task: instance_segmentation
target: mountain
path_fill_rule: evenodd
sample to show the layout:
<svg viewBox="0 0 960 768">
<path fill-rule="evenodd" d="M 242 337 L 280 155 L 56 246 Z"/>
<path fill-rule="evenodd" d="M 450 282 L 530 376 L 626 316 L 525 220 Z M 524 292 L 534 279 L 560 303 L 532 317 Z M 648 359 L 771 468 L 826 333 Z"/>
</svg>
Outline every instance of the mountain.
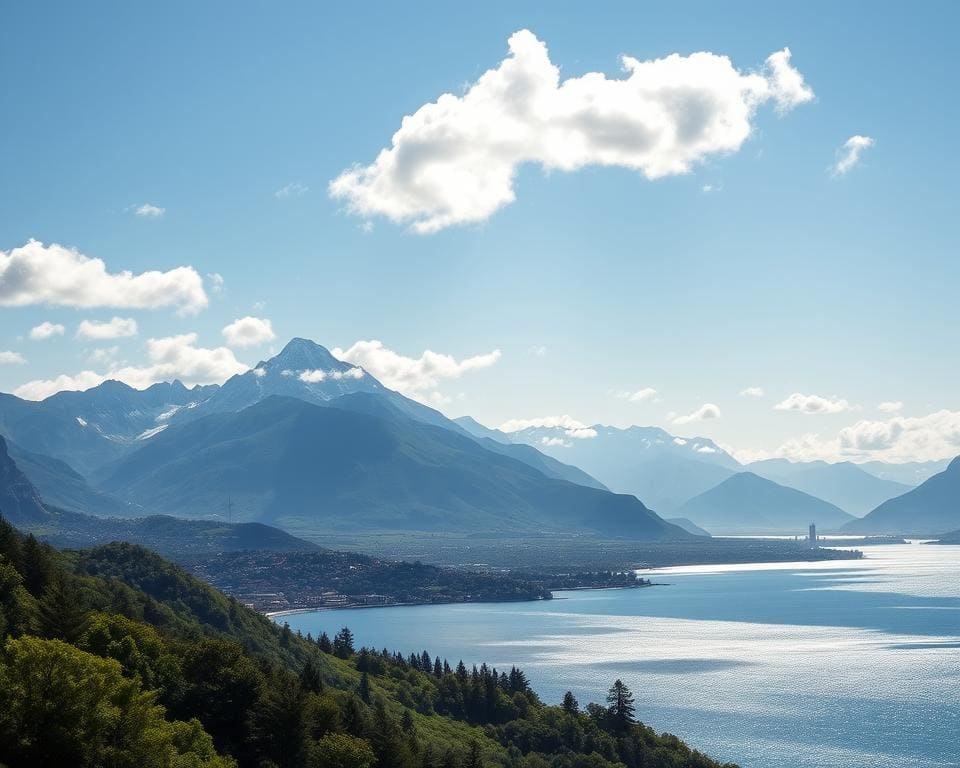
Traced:
<svg viewBox="0 0 960 768">
<path fill-rule="evenodd" d="M 667 521 L 682 528 L 692 534 L 697 536 L 712 537 L 709 532 L 697 525 L 687 518 L 681 518 L 666 518 Z"/>
<path fill-rule="evenodd" d="M 633 494 L 659 513 L 668 513 L 676 509 L 686 500 L 710 488 L 742 469 L 740 464 L 712 441 L 706 438 L 682 438 L 674 436 L 659 428 L 634 426 L 623 429 L 598 424 L 588 428 L 572 429 L 565 427 L 531 427 L 509 434 L 512 441 L 526 443 L 559 460 L 580 468 L 615 492 Z"/>
<path fill-rule="evenodd" d="M 800 490 L 827 501 L 856 516 L 863 516 L 882 502 L 907 492 L 913 486 L 880 478 L 865 471 L 859 466 L 849 462 L 829 463 L 821 461 L 803 462 L 791 462 L 785 459 L 772 459 L 751 463 L 748 467 L 749 471 L 783 485 Z"/>
<path fill-rule="evenodd" d="M 835 530 L 854 518 L 834 505 L 803 492 L 781 485 L 750 472 L 741 472 L 730 477 L 711 489 L 684 503 L 677 511 L 678 516 L 683 516 L 717 534 L 740 534 L 749 533 L 762 534 L 805 533 L 808 525 L 814 522 L 821 530 Z"/>
<path fill-rule="evenodd" d="M 61 460 L 28 451 L 8 441 L 7 445 L 9 454 L 46 504 L 67 510 L 99 516 L 126 517 L 144 515 L 146 510 L 127 504 L 91 487 L 85 478 Z"/>
<path fill-rule="evenodd" d="M 943 471 L 949 463 L 949 459 L 920 462 L 890 463 L 875 461 L 866 462 L 856 465 L 861 469 L 880 478 L 905 484 L 912 487 L 917 486 L 934 475 Z"/>
<path fill-rule="evenodd" d="M 845 526 L 844 531 L 851 533 L 913 535 L 920 534 L 934 536 L 960 528 L 960 456 L 951 461 L 945 470 L 931 477 L 917 487 L 880 505 L 864 517 Z"/>
<path fill-rule="evenodd" d="M 188 516 L 211 516 L 231 498 L 241 519 L 269 522 L 312 536 L 324 531 L 400 530 L 502 533 L 571 532 L 649 539 L 689 538 L 689 534 L 663 521 L 635 498 L 551 478 L 521 461 L 486 449 L 470 436 L 393 414 L 374 393 L 354 393 L 334 400 L 336 407 L 318 406 L 293 398 L 271 397 L 237 413 L 221 413 L 171 427 L 97 475 L 99 487 L 129 501 L 150 504 L 155 510 Z"/>
<path fill-rule="evenodd" d="M 509 444 L 514 443 L 510 435 L 498 429 L 494 429 L 487 427 L 468 415 L 453 419 L 454 422 L 476 438 L 488 438 L 500 443 Z"/>
<path fill-rule="evenodd" d="M 9 455 L 6 441 L 0 436 L 0 512 L 6 519 L 15 524 L 30 523 L 39 523 L 46 519 L 48 514 L 36 490 Z"/>
<path fill-rule="evenodd" d="M 216 413 L 237 412 L 272 396 L 291 397 L 315 404 L 324 405 L 346 395 L 364 393 L 380 395 L 407 416 L 418 421 L 460 431 L 459 427 L 438 411 L 408 398 L 387 388 L 370 374 L 361 368 L 337 359 L 324 347 L 308 339 L 294 338 L 274 358 L 259 362 L 251 371 L 233 376 L 194 412 L 182 414 L 180 418 L 197 418 Z"/>
</svg>

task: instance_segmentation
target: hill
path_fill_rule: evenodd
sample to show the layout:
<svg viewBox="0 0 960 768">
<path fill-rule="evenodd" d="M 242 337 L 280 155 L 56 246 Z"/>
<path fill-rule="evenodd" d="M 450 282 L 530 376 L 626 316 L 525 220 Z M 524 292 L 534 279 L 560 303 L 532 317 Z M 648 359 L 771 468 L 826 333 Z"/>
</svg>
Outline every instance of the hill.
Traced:
<svg viewBox="0 0 960 768">
<path fill-rule="evenodd" d="M 805 534 L 808 525 L 813 522 L 822 530 L 836 530 L 853 518 L 834 505 L 792 488 L 788 488 L 749 472 L 743 472 L 732 476 L 715 487 L 695 497 L 681 506 L 676 512 L 715 534 Z"/>
<path fill-rule="evenodd" d="M 317 406 L 298 399 L 271 397 L 240 412 L 217 414 L 165 430 L 138 450 L 105 469 L 98 486 L 130 502 L 148 501 L 155 510 L 190 516 L 207 516 L 232 497 L 239 519 L 269 522 L 310 536 L 326 531 L 400 530 L 508 532 L 572 531 L 651 539 L 687 538 L 689 534 L 664 522 L 635 498 L 549 478 L 521 461 L 485 449 L 472 437 L 405 418 L 390 418 L 372 395 L 360 393 L 337 399 L 338 407 Z"/>
<path fill-rule="evenodd" d="M 956 530 L 939 536 L 939 537 L 935 543 L 939 544 L 960 545 L 960 530 Z"/>
<path fill-rule="evenodd" d="M 748 467 L 749 471 L 783 485 L 799 490 L 827 501 L 855 516 L 863 516 L 885 500 L 903 494 L 913 486 L 880 478 L 849 462 L 829 463 L 821 461 L 805 462 L 791 462 L 785 459 L 771 459 L 752 463 Z"/>
<path fill-rule="evenodd" d="M 942 472 L 931 477 L 914 489 L 900 496 L 883 503 L 864 517 L 845 526 L 844 531 L 851 533 L 909 535 L 928 535 L 935 536 L 960 528 L 960 457 L 953 460 Z"/>
<path fill-rule="evenodd" d="M 686 518 L 680 517 L 676 518 L 666 518 L 667 521 L 682 528 L 688 532 L 696 536 L 711 537 L 711 534 L 707 531 Z"/>
<path fill-rule="evenodd" d="M 718 764 L 669 735 L 661 735 L 634 720 L 631 711 L 592 705 L 582 712 L 571 695 L 563 707 L 543 705 L 520 670 L 498 672 L 484 665 L 473 670 L 423 653 L 410 655 L 356 648 L 347 628 L 334 637 L 302 638 L 256 614 L 145 549 L 120 543 L 65 555 L 18 535 L 0 520 L 0 697 L 0 763 L 15 766 L 59 766 L 133 768 L 256 768 L 267 765 L 303 768 L 318 766 L 416 768 L 441 764 L 456 767 L 573 764 L 602 768 L 716 768 Z"/>
</svg>

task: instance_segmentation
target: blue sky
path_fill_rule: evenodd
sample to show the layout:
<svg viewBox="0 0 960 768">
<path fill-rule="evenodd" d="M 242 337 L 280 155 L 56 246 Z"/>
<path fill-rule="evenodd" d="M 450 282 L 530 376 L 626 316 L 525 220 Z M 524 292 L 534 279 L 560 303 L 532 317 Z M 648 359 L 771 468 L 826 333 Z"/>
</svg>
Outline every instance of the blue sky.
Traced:
<svg viewBox="0 0 960 768">
<path fill-rule="evenodd" d="M 486 3 L 483 9 L 442 3 L 333 8 L 314 3 L 22 4 L 0 9 L 5 44 L 0 49 L 0 251 L 8 255 L 33 239 L 104 260 L 107 273 L 161 271 L 188 265 L 202 281 L 207 307 L 190 304 L 191 283 L 163 307 L 161 299 L 27 299 L 0 307 L 0 349 L 25 359 L 0 365 L 0 390 L 83 371 L 138 370 L 145 378 L 178 366 L 199 379 L 256 363 L 295 334 L 346 350 L 362 340 L 383 342 L 363 359 L 415 395 L 490 424 L 566 413 L 585 423 L 658 424 L 682 435 L 705 434 L 730 447 L 802 457 L 925 459 L 960 450 L 959 359 L 956 350 L 958 266 L 955 139 L 960 129 L 955 91 L 957 6 L 946 2 L 907 7 L 869 3 L 740 4 L 632 4 Z M 757 107 L 747 139 L 735 150 L 708 153 L 687 172 L 650 180 L 635 168 L 588 165 L 570 173 L 523 161 L 512 186 L 517 199 L 478 221 L 423 235 L 377 214 L 355 215 L 328 194 L 328 184 L 353 165 L 371 165 L 407 116 L 449 91 L 458 96 L 507 57 L 507 40 L 522 28 L 537 35 L 564 80 L 594 71 L 622 79 L 619 55 L 645 60 L 704 51 L 724 55 L 741 74 L 761 72 L 767 57 L 785 47 L 815 97 L 779 115 L 772 100 Z M 270 320 L 275 340 L 226 350 L 223 327 L 246 316 Z M 135 319 L 137 335 L 95 340 L 75 338 L 79 322 Z M 830 172 L 845 141 L 857 134 L 874 140 L 857 165 L 839 177 Z M 45 321 L 64 328 L 45 340 L 30 340 L 30 330 Z M 149 341 L 197 333 L 173 352 Z M 709 403 L 720 416 L 675 424 Z M 648 388 L 657 394 L 634 401 L 618 395 Z M 163 209 L 160 215 L 136 215 L 144 204 Z M 749 386 L 763 389 L 762 398 L 740 395 Z M 426 349 L 453 358 L 420 360 Z"/>
</svg>

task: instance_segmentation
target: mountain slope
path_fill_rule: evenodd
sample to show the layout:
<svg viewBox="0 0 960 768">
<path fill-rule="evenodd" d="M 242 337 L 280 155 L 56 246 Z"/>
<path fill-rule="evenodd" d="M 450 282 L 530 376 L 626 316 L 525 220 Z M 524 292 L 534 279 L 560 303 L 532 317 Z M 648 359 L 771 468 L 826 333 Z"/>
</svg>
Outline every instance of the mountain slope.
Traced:
<svg viewBox="0 0 960 768">
<path fill-rule="evenodd" d="M 677 517 L 679 518 L 666 518 L 668 522 L 678 526 L 690 533 L 697 536 L 710 537 L 711 535 L 709 532 L 697 525 L 687 518 Z"/>
<path fill-rule="evenodd" d="M 572 430 L 562 427 L 550 428 L 532 427 L 509 434 L 513 442 L 524 442 L 561 461 L 577 466 L 615 492 L 634 494 L 653 509 L 661 513 L 669 513 L 688 499 L 714 486 L 742 468 L 740 464 L 708 438 L 678 438 L 659 428 L 635 426 L 623 429 L 602 425 L 595 425 L 585 430 Z"/>
<path fill-rule="evenodd" d="M 35 489 L 10 456 L 8 450 L 6 441 L 0 436 L 0 513 L 13 524 L 38 523 L 46 519 L 47 513 Z"/>
<path fill-rule="evenodd" d="M 28 451 L 8 441 L 7 447 L 10 455 L 46 504 L 67 510 L 100 516 L 125 517 L 145 514 L 141 508 L 129 505 L 91 487 L 86 479 L 61 460 Z"/>
<path fill-rule="evenodd" d="M 686 517 L 715 534 L 748 533 L 764 534 L 805 532 L 808 525 L 814 523 L 823 530 L 835 530 L 851 520 L 851 516 L 834 505 L 792 488 L 785 487 L 750 472 L 743 472 L 732 476 L 715 487 L 684 503 L 677 511 L 678 516 Z"/>
<path fill-rule="evenodd" d="M 912 486 L 876 477 L 850 462 L 830 463 L 819 461 L 796 463 L 783 459 L 772 459 L 749 464 L 749 471 L 783 485 L 800 490 L 827 501 L 856 516 L 864 515 L 883 502 L 907 492 Z"/>
<path fill-rule="evenodd" d="M 934 536 L 960 528 L 960 457 L 953 460 L 944 471 L 931 477 L 919 486 L 900 496 L 885 502 L 861 519 L 852 522 L 844 528 L 845 532 L 879 534 L 921 534 Z"/>
<path fill-rule="evenodd" d="M 376 398 L 363 393 L 337 399 L 337 407 L 322 407 L 291 398 L 271 397 L 236 414 L 217 414 L 167 430 L 130 455 L 110 466 L 99 477 L 100 487 L 132 502 L 148 502 L 152 508 L 180 515 L 207 516 L 231 497 L 241 519 L 269 521 L 298 532 L 400 530 L 514 533 L 548 531 L 586 532 L 648 539 L 686 538 L 689 534 L 659 518 L 634 498 L 549 478 L 523 462 L 488 450 L 471 437 L 398 416 L 392 419 Z"/>
</svg>

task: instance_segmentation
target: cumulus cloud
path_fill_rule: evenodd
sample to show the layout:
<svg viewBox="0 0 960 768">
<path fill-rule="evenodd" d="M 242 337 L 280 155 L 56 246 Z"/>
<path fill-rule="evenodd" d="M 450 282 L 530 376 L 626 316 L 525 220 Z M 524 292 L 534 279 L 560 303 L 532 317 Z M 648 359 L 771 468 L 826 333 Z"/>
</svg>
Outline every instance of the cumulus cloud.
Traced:
<svg viewBox="0 0 960 768">
<path fill-rule="evenodd" d="M 774 406 L 775 410 L 798 412 L 808 414 L 835 414 L 858 409 L 852 405 L 846 400 L 837 398 L 827 398 L 812 394 L 808 395 L 796 392 Z"/>
<path fill-rule="evenodd" d="M 521 431 L 530 428 L 539 428 L 573 430 L 587 429 L 589 426 L 568 415 L 538 417 L 526 419 L 511 419 L 500 425 L 499 429 L 504 432 L 511 433 Z"/>
<path fill-rule="evenodd" d="M 0 351 L 0 365 L 24 364 L 26 361 L 21 353 L 10 351 Z"/>
<path fill-rule="evenodd" d="M 541 437 L 540 444 L 545 447 L 569 447 L 573 444 L 561 437 Z"/>
<path fill-rule="evenodd" d="M 277 190 L 274 194 L 275 198 L 282 199 L 301 196 L 306 193 L 309 189 L 307 186 L 297 182 L 292 182 Z"/>
<path fill-rule="evenodd" d="M 740 396 L 745 397 L 750 397 L 759 398 L 764 396 L 764 391 L 761 387 L 757 386 L 750 386 L 740 391 Z"/>
<path fill-rule="evenodd" d="M 720 418 L 722 414 L 718 406 L 711 403 L 706 403 L 690 414 L 674 417 L 672 423 L 678 425 L 682 425 Z"/>
<path fill-rule="evenodd" d="M 103 322 L 84 320 L 79 324 L 76 334 L 76 338 L 91 340 L 104 340 L 133 337 L 138 334 L 138 324 L 133 318 L 122 318 L 114 316 L 111 320 Z"/>
<path fill-rule="evenodd" d="M 223 291 L 225 281 L 222 275 L 215 272 L 213 272 L 206 275 L 208 282 L 209 280 L 211 292 L 218 294 Z"/>
<path fill-rule="evenodd" d="M 823 460 L 860 462 L 874 460 L 894 463 L 941 460 L 960 456 L 960 411 L 941 410 L 921 417 L 894 416 L 886 420 L 862 420 L 843 428 L 833 437 L 808 434 L 789 440 L 773 451 L 737 451 L 736 456 L 739 460 L 778 457 L 799 461 Z"/>
<path fill-rule="evenodd" d="M 878 406 L 878 410 L 885 413 L 897 413 L 901 411 L 904 405 L 902 401 L 887 401 L 885 402 L 881 402 Z"/>
<path fill-rule="evenodd" d="M 727 57 L 703 52 L 644 61 L 622 55 L 623 77 L 613 79 L 597 71 L 561 81 L 560 68 L 550 60 L 546 45 L 527 29 L 509 37 L 509 55 L 494 69 L 488 70 L 459 97 L 448 93 L 403 119 L 388 148 L 382 149 L 371 165 L 349 168 L 329 184 L 329 193 L 359 216 L 381 215 L 421 233 L 432 233 L 449 226 L 481 222 L 516 199 L 515 180 L 520 165 L 536 164 L 546 171 L 574 171 L 589 166 L 616 166 L 638 171 L 650 180 L 685 173 L 709 157 L 736 152 L 753 133 L 753 118 L 761 105 L 772 101 L 781 114 L 813 98 L 813 93 L 790 62 L 789 48 L 770 55 L 759 72 L 742 72 Z"/>
<path fill-rule="evenodd" d="M 157 382 L 178 379 L 187 385 L 221 383 L 233 375 L 245 372 L 249 367 L 239 362 L 227 347 L 205 348 L 198 346 L 198 336 L 195 332 L 168 337 L 147 339 L 148 364 L 144 366 L 125 366 L 112 369 L 105 373 L 86 370 L 73 375 L 61 375 L 51 379 L 30 381 L 13 391 L 17 396 L 32 400 L 41 400 L 62 390 L 86 390 L 110 379 L 121 381 L 137 389 L 144 389 Z"/>
<path fill-rule="evenodd" d="M 844 144 L 837 152 L 837 159 L 832 169 L 833 176 L 841 176 L 846 174 L 859 164 L 863 152 L 875 145 L 874 139 L 868 136 L 854 135 L 847 140 Z"/>
<path fill-rule="evenodd" d="M 98 348 L 91 351 L 87 357 L 88 361 L 93 364 L 112 364 L 119 353 L 119 346 L 113 346 L 111 347 Z"/>
<path fill-rule="evenodd" d="M 166 209 L 150 203 L 145 203 L 138 205 L 130 206 L 128 210 L 131 210 L 135 216 L 142 218 L 158 218 L 163 216 L 166 211 Z"/>
<path fill-rule="evenodd" d="M 618 393 L 617 396 L 630 402 L 640 402 L 652 399 L 657 395 L 657 390 L 650 387 L 643 388 L 633 391 L 623 391 Z"/>
<path fill-rule="evenodd" d="M 201 276 L 191 267 L 178 267 L 165 272 L 147 271 L 136 275 L 129 271 L 109 273 L 104 262 L 100 259 L 85 256 L 74 249 L 55 244 L 46 245 L 31 239 L 24 246 L 0 252 L 0 306 L 25 306 L 39 304 L 91 309 L 105 307 L 147 309 L 176 307 L 181 314 L 192 314 L 204 309 L 208 303 Z"/>
<path fill-rule="evenodd" d="M 276 340 L 276 335 L 272 328 L 272 324 L 269 319 L 250 316 L 236 319 L 221 330 L 228 347 L 243 348 L 258 346 Z"/>
<path fill-rule="evenodd" d="M 57 335 L 64 335 L 65 331 L 64 325 L 52 323 L 48 321 L 44 322 L 32 328 L 29 333 L 30 340 L 45 340 Z"/>
<path fill-rule="evenodd" d="M 500 359 L 501 353 L 499 349 L 483 354 L 457 360 L 453 356 L 425 350 L 418 359 L 404 356 L 386 347 L 378 340 L 363 340 L 355 343 L 346 350 L 338 348 L 332 349 L 332 354 L 339 359 L 364 369 L 386 386 L 413 398 L 425 400 L 435 397 L 429 392 L 438 386 L 441 380 L 459 378 L 466 373 L 490 367 Z"/>
</svg>

